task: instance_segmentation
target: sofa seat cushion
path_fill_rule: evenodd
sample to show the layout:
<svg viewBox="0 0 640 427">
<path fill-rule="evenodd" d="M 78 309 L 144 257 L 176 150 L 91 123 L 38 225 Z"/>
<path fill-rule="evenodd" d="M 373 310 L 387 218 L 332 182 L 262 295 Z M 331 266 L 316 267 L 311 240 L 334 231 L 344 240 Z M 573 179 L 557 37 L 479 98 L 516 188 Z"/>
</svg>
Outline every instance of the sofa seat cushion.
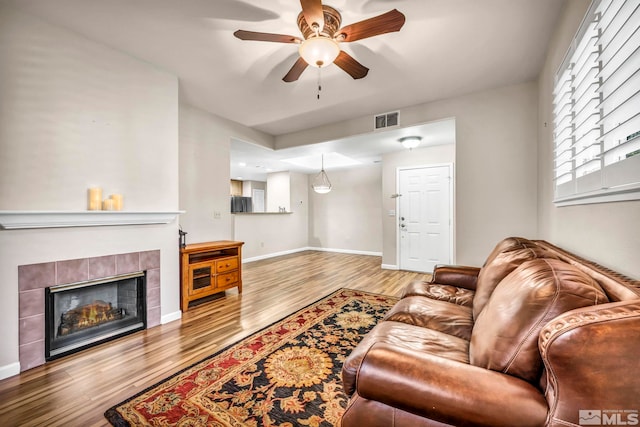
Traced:
<svg viewBox="0 0 640 427">
<path fill-rule="evenodd" d="M 509 274 L 526 261 L 538 258 L 548 258 L 557 259 L 557 256 L 550 251 L 543 248 L 533 246 L 528 248 L 524 243 L 521 243 L 522 247 L 508 249 L 496 254 L 482 267 L 478 276 L 477 285 L 473 301 L 473 316 L 476 320 L 498 284 Z"/>
<path fill-rule="evenodd" d="M 576 267 L 559 260 L 551 259 L 536 259 L 525 262 L 500 282 L 474 324 L 470 346 L 470 364 L 516 376 L 535 384 L 539 381 L 543 366 L 538 346 L 539 333 L 545 324 L 564 312 L 578 308 L 608 302 L 606 295 L 596 281 Z"/>
<path fill-rule="evenodd" d="M 366 334 L 362 341 L 354 348 L 343 364 L 342 373 L 342 384 L 347 395 L 352 395 L 355 389 L 356 376 L 362 360 L 372 345 L 379 342 L 387 343 L 398 347 L 411 349 L 464 363 L 469 364 L 469 341 L 441 332 L 400 322 L 390 321 L 382 321 Z"/>
<path fill-rule="evenodd" d="M 418 296 L 427 297 L 436 300 L 446 301 L 452 303 L 468 307 L 472 306 L 475 291 L 455 286 L 446 285 L 417 280 L 406 286 L 401 297 L 402 298 L 413 296 Z"/>
<path fill-rule="evenodd" d="M 466 340 L 470 340 L 473 323 L 472 311 L 470 307 L 420 296 L 411 296 L 402 299 L 391 308 L 384 318 L 386 320 L 401 322 L 431 329 L 462 338 Z"/>
</svg>

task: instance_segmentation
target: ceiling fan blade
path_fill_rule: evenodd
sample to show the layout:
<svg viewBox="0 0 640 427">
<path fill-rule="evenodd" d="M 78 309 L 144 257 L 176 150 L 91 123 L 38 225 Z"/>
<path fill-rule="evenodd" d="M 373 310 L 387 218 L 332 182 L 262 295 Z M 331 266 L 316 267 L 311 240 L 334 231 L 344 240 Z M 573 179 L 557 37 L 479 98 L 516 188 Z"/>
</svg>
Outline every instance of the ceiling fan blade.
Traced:
<svg viewBox="0 0 640 427">
<path fill-rule="evenodd" d="M 301 5 L 303 14 L 309 28 L 313 28 L 313 24 L 316 23 L 319 27 L 319 31 L 323 30 L 324 24 L 324 14 L 321 0 L 300 0 Z"/>
<path fill-rule="evenodd" d="M 395 8 L 387 13 L 365 20 L 343 27 L 336 33 L 339 41 L 350 42 L 378 35 L 391 32 L 399 31 L 405 23 L 405 16 Z"/>
<path fill-rule="evenodd" d="M 299 43 L 303 40 L 298 37 L 289 35 L 285 35 L 269 33 L 256 32 L 241 30 L 237 30 L 233 35 L 242 40 L 261 41 L 273 42 L 286 43 Z"/>
<path fill-rule="evenodd" d="M 308 65 L 301 56 L 298 59 L 289 71 L 283 78 L 283 81 L 288 82 L 292 82 L 298 80 L 303 71 L 307 68 Z"/>
<path fill-rule="evenodd" d="M 346 72 L 355 79 L 359 79 L 365 77 L 368 73 L 369 69 L 361 64 L 357 61 L 351 56 L 345 52 L 341 51 L 338 56 L 335 60 L 334 63 L 339 67 Z"/>
</svg>

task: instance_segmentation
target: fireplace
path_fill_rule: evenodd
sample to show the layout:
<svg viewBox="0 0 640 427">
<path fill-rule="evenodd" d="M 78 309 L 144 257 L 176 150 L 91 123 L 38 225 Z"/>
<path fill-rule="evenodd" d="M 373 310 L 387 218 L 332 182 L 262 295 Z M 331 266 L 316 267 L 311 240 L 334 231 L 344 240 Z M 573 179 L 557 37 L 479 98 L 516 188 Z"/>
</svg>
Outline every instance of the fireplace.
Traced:
<svg viewBox="0 0 640 427">
<path fill-rule="evenodd" d="M 87 347 L 126 335 L 146 328 L 146 317 L 145 272 L 138 272 L 129 274 L 95 280 L 49 287 L 45 289 L 45 359 L 49 360 L 78 351 Z"/>
<path fill-rule="evenodd" d="M 66 287 L 68 288 L 82 284 L 96 284 L 144 271 L 145 308 L 137 312 L 146 317 L 146 328 L 157 326 L 161 324 L 161 293 L 160 250 L 149 250 L 147 251 L 122 253 L 94 257 L 45 262 L 18 266 L 19 302 L 19 350 L 20 370 L 24 371 L 43 364 L 52 357 L 46 356 L 48 335 L 53 330 L 46 326 L 45 314 L 48 297 L 46 288 Z M 111 303 L 112 309 L 120 308 L 121 302 L 105 301 L 106 297 L 98 296 L 81 305 L 91 304 L 95 300 Z M 78 308 L 79 303 L 70 308 Z M 100 325 L 100 330 L 108 328 Z M 129 313 L 130 309 L 126 308 L 125 312 Z M 58 353 L 52 358 L 59 357 Z M 77 350 L 85 347 L 81 345 Z M 54 329 L 60 327 L 54 325 Z"/>
</svg>

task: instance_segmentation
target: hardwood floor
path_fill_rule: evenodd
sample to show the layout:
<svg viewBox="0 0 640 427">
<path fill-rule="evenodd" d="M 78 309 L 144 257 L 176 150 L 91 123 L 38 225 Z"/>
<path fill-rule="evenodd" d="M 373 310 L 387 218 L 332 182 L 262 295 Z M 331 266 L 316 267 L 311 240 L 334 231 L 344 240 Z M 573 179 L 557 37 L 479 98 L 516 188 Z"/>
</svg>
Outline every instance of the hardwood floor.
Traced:
<svg viewBox="0 0 640 427">
<path fill-rule="evenodd" d="M 397 296 L 406 284 L 416 279 L 428 279 L 426 274 L 380 269 L 381 261 L 380 257 L 308 251 L 250 263 L 243 265 L 243 294 L 239 295 L 236 290 L 227 291 L 225 296 L 190 309 L 179 320 L 125 337 L 46 364 L 0 382 L 0 426 L 110 426 L 103 416 L 105 410 L 161 380 L 340 288 L 350 288 Z"/>
</svg>

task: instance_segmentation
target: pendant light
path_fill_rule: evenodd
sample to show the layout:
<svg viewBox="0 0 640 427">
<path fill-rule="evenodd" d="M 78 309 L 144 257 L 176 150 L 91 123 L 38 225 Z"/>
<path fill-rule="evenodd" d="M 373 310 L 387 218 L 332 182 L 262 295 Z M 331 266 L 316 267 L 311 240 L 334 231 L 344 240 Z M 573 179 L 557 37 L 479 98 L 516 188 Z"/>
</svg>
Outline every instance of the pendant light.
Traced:
<svg viewBox="0 0 640 427">
<path fill-rule="evenodd" d="M 314 178 L 312 182 L 312 187 L 315 192 L 321 194 L 325 194 L 331 191 L 332 186 L 326 173 L 324 170 L 323 154 L 322 156 L 322 165 L 321 170 Z"/>
</svg>

